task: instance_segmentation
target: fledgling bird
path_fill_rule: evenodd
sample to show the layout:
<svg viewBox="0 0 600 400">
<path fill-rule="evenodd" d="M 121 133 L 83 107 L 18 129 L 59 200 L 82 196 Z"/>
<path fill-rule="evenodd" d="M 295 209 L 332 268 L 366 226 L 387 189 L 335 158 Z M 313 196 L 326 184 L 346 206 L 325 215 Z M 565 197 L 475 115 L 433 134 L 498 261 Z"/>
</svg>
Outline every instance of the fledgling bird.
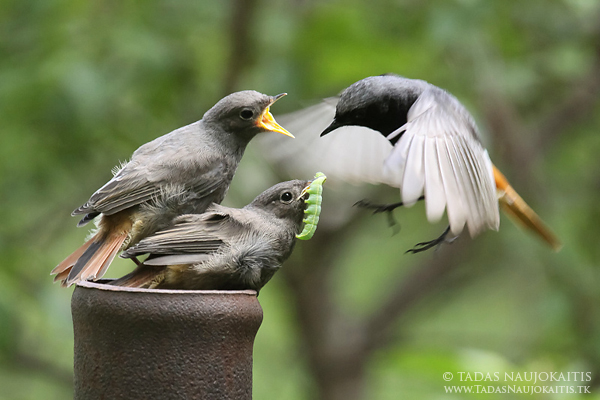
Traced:
<svg viewBox="0 0 600 400">
<path fill-rule="evenodd" d="M 174 219 L 172 226 L 145 238 L 121 254 L 124 259 L 149 254 L 146 260 L 131 273 L 110 283 L 114 285 L 131 287 L 206 290 L 235 290 L 252 289 L 258 291 L 266 284 L 291 254 L 302 223 L 310 181 L 295 180 L 280 183 L 266 190 L 245 207 L 239 209 L 213 204 L 202 214 L 181 215 Z M 156 207 L 169 207 L 159 203 Z"/>
<path fill-rule="evenodd" d="M 332 178 L 375 183 L 384 183 L 400 189 L 402 202 L 389 205 L 363 205 L 378 212 L 391 210 L 402 205 L 409 207 L 419 200 L 425 200 L 427 217 L 430 222 L 439 221 L 446 210 L 449 228 L 437 239 L 419 244 L 411 251 L 416 252 L 424 250 L 443 242 L 448 234 L 459 235 L 466 226 L 472 238 L 486 229 L 498 230 L 499 224 L 499 202 L 507 213 L 535 233 L 556 250 L 561 247 L 560 241 L 516 192 L 492 162 L 480 139 L 477 126 L 466 108 L 451 94 L 427 82 L 389 74 L 365 78 L 346 88 L 337 99 L 327 99 L 321 104 L 289 115 L 285 125 L 306 131 L 298 137 L 308 137 L 307 129 L 322 129 L 323 145 L 318 146 L 303 138 L 296 146 L 311 149 L 301 161 L 321 170 Z M 282 150 L 282 157 L 288 157 L 287 152 L 299 149 Z M 276 150 L 270 148 L 269 154 L 278 154 Z M 327 135 L 339 128 L 339 133 Z M 286 158 L 287 165 L 293 164 Z"/>
<path fill-rule="evenodd" d="M 226 96 L 204 114 L 201 120 L 173 131 L 139 147 L 133 154 L 131 160 L 114 173 L 114 177 L 94 193 L 86 203 L 74 211 L 71 215 L 84 215 L 77 226 L 82 226 L 99 216 L 98 229 L 94 236 L 51 271 L 65 287 L 81 280 L 98 279 L 103 275 L 117 253 L 135 244 L 145 237 L 167 226 L 175 216 L 188 213 L 203 213 L 211 203 L 219 203 L 223 200 L 249 141 L 261 132 L 271 131 L 294 137 L 276 122 L 270 112 L 270 106 L 285 94 L 268 96 L 255 91 L 241 91 Z M 151 203 L 160 195 L 174 192 L 186 194 L 172 208 L 154 208 Z"/>
</svg>

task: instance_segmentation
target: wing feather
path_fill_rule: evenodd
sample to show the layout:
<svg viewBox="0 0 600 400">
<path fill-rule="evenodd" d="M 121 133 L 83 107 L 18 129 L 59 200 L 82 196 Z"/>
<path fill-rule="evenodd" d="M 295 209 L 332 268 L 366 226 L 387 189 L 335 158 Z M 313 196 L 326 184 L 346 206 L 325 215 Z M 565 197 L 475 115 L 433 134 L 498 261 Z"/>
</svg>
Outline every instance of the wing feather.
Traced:
<svg viewBox="0 0 600 400">
<path fill-rule="evenodd" d="M 321 170 L 330 177 L 332 185 L 336 179 L 351 182 L 384 183 L 400 189 L 402 198 L 406 205 L 412 204 L 424 193 L 428 220 L 432 222 L 438 221 L 446 210 L 453 234 L 458 234 L 467 226 L 472 237 L 487 228 L 498 229 L 499 213 L 491 162 L 487 152 L 480 141 L 475 123 L 469 113 L 455 97 L 430 84 L 419 96 L 407 113 L 407 122 L 387 138 L 401 136 L 393 148 L 381 134 L 367 128 L 354 126 L 338 128 L 339 132 L 320 138 L 319 133 L 330 124 L 335 114 L 336 99 L 328 99 L 323 103 L 278 118 L 297 138 L 292 147 L 289 142 L 274 136 L 263 136 L 261 145 L 265 150 L 264 156 L 289 173 L 311 175 L 314 169 Z"/>
<path fill-rule="evenodd" d="M 398 188 L 402 187 L 402 180 L 405 174 L 405 169 L 406 161 L 408 157 L 408 153 L 415 135 L 414 132 L 406 132 L 396 144 L 392 150 L 391 153 L 386 159 L 384 163 L 384 170 L 386 181 L 385 183 Z M 405 124 L 395 132 L 403 131 L 407 128 Z"/>
<path fill-rule="evenodd" d="M 459 234 L 466 224 L 471 235 L 474 236 L 486 228 L 497 229 L 499 221 L 498 204 L 495 198 L 495 189 L 489 156 L 479 139 L 474 121 L 465 109 L 452 95 L 431 85 L 419 97 L 408 112 L 408 122 L 397 131 L 405 130 L 385 163 L 389 181 L 394 181 L 393 175 L 402 179 L 396 184 L 401 188 L 403 201 L 409 206 L 424 192 L 428 219 L 433 222 L 440 220 L 445 208 L 453 234 Z M 395 131 L 388 137 L 397 135 Z"/>
<path fill-rule="evenodd" d="M 456 235 L 462 231 L 466 221 L 468 212 L 464 193 L 459 182 L 460 179 L 457 162 L 454 149 L 454 143 L 446 137 L 440 138 L 444 145 L 440 147 L 440 155 L 445 162 L 440 170 L 445 190 L 447 206 L 447 213 L 452 233 Z"/>
<path fill-rule="evenodd" d="M 408 207 L 414 205 L 423 192 L 425 183 L 425 169 L 423 164 L 424 158 L 424 145 L 426 137 L 423 135 L 416 134 L 413 139 L 409 148 L 405 164 L 404 173 L 402 181 L 402 200 L 405 206 Z"/>
<path fill-rule="evenodd" d="M 214 204 L 208 211 L 202 214 L 190 214 L 177 217 L 173 226 L 143 239 L 138 243 L 124 252 L 120 257 L 127 258 L 149 253 L 148 265 L 168 265 L 160 262 L 168 262 L 169 265 L 183 263 L 183 260 L 193 259 L 204 260 L 205 256 L 209 256 L 214 253 L 229 245 L 230 240 L 243 233 L 248 228 L 236 219 L 231 213 L 226 212 L 227 208 Z M 186 256 L 178 259 L 174 256 Z M 163 258 L 167 256 L 172 258 Z"/>
<path fill-rule="evenodd" d="M 165 266 L 172 265 L 191 264 L 195 264 L 202 263 L 211 257 L 207 254 L 183 254 L 181 255 L 169 255 L 163 256 L 153 257 L 144 261 L 144 265 L 153 266 Z"/>
<path fill-rule="evenodd" d="M 424 192 L 427 202 L 426 213 L 429 221 L 436 221 L 440 220 L 446 207 L 446 197 L 440 169 L 440 161 L 438 157 L 438 142 L 436 137 L 427 137 L 424 149 L 424 156 L 425 176 L 426 176 Z"/>
<path fill-rule="evenodd" d="M 130 207 L 150 201 L 161 194 L 161 188 L 169 184 L 177 183 L 174 179 L 170 179 L 151 181 L 134 169 L 138 167 L 131 166 L 132 171 L 128 170 L 129 163 L 113 178 L 91 196 L 89 201 L 74 211 L 72 215 L 83 214 L 93 212 L 100 212 L 106 215 L 114 214 Z M 227 167 L 223 162 L 208 163 L 204 168 L 197 170 L 195 174 L 187 173 L 195 178 L 185 183 L 189 191 L 195 194 L 197 199 L 211 194 L 223 186 L 228 179 L 226 171 Z"/>
<path fill-rule="evenodd" d="M 353 126 L 339 128 L 337 132 L 320 138 L 320 133 L 330 124 L 335 115 L 335 107 L 339 98 L 334 97 L 312 106 L 288 114 L 277 116 L 279 122 L 295 135 L 296 139 L 291 144 L 289 140 L 280 140 L 279 135 L 265 135 L 256 139 L 259 147 L 264 150 L 261 154 L 268 160 L 274 163 L 290 176 L 312 176 L 315 170 L 321 171 L 329 177 L 334 177 L 331 182 L 342 181 L 355 184 L 362 183 L 387 183 L 382 165 L 393 147 L 381 134 L 365 127 Z"/>
</svg>

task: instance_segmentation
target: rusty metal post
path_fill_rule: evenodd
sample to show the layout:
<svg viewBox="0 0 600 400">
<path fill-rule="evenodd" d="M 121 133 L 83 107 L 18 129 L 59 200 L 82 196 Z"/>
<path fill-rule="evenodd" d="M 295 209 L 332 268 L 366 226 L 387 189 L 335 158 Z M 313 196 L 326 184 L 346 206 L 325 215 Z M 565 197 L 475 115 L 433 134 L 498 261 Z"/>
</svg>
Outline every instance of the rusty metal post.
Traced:
<svg viewBox="0 0 600 400">
<path fill-rule="evenodd" d="M 72 312 L 74 328 L 74 399 L 207 399 L 252 399 L 252 351 L 254 339 L 262 320 L 262 310 L 254 291 L 199 291 L 157 290 L 122 288 L 99 283 L 81 282 L 75 289 L 72 299 Z"/>
</svg>

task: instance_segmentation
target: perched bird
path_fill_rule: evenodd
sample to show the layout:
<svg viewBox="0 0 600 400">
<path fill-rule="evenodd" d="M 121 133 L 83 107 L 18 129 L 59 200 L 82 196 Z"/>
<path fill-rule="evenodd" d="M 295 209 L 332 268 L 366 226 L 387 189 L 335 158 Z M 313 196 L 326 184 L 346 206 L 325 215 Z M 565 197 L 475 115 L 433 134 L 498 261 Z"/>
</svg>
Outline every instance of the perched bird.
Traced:
<svg viewBox="0 0 600 400">
<path fill-rule="evenodd" d="M 384 75 L 365 78 L 346 88 L 338 98 L 327 99 L 323 103 L 289 115 L 286 126 L 305 130 L 297 136 L 308 137 L 307 129 L 321 129 L 324 143 L 320 147 L 303 139 L 294 147 L 303 146 L 311 151 L 303 152 L 303 162 L 321 170 L 332 178 L 387 184 L 400 189 L 402 202 L 386 205 L 359 204 L 377 212 L 388 211 L 403 205 L 409 207 L 419 200 L 425 200 L 427 217 L 430 222 L 439 221 L 446 210 L 449 227 L 438 239 L 418 244 L 412 251 L 422 251 L 443 242 L 448 234 L 459 235 L 466 226 L 472 237 L 488 229 L 498 230 L 499 224 L 499 202 L 507 212 L 557 250 L 562 246 L 558 239 L 516 192 L 492 162 L 480 139 L 477 127 L 471 115 L 457 99 L 446 91 L 424 81 L 404 78 L 396 75 Z M 286 150 L 271 148 L 269 154 L 282 154 L 288 165 L 292 164 L 287 151 L 301 152 L 296 148 Z M 327 135 L 339 128 L 339 133 Z"/>
<path fill-rule="evenodd" d="M 167 226 L 176 215 L 187 213 L 203 213 L 211 203 L 219 203 L 223 200 L 249 141 L 260 132 L 271 131 L 294 137 L 276 122 L 269 111 L 271 105 L 285 94 L 269 96 L 253 91 L 241 91 L 226 96 L 204 114 L 201 120 L 171 132 L 139 147 L 133 154 L 131 160 L 114 172 L 114 177 L 94 193 L 85 204 L 73 211 L 72 215 L 84 215 L 77 226 L 82 226 L 99 216 L 98 228 L 93 237 L 58 265 L 51 273 L 56 274 L 55 281 L 61 281 L 63 286 L 69 286 L 77 281 L 101 278 L 119 250 L 130 247 L 143 238 Z M 172 207 L 154 207 L 153 203 L 159 195 L 175 192 L 180 194 Z"/>
<path fill-rule="evenodd" d="M 133 287 L 208 290 L 233 290 L 252 289 L 259 291 L 269 280 L 291 254 L 302 223 L 310 181 L 295 180 L 280 183 L 268 189 L 243 208 L 239 209 L 213 204 L 202 214 L 189 214 L 176 217 L 170 227 L 145 238 L 121 254 L 124 259 L 149 254 L 145 261 L 131 273 L 111 283 L 115 285 Z M 155 206 L 170 208 L 159 203 Z"/>
</svg>

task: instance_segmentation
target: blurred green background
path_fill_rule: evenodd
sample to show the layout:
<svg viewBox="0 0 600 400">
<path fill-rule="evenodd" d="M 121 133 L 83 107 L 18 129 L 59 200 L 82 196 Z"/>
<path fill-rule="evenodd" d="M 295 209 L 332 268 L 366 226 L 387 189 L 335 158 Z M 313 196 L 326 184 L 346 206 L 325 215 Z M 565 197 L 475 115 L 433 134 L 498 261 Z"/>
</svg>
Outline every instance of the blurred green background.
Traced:
<svg viewBox="0 0 600 400">
<path fill-rule="evenodd" d="M 426 80 L 454 93 L 476 117 L 493 159 L 523 196 L 564 240 L 564 249 L 556 254 L 503 217 L 500 232 L 488 232 L 473 240 L 466 237 L 437 251 L 412 256 L 403 253 L 417 242 L 437 236 L 444 227 L 427 225 L 422 206 L 395 212 L 402 229 L 394 236 L 384 217 L 349 209 L 345 219 L 321 226 L 312 241 L 299 243 L 292 258 L 260 294 L 265 317 L 255 344 L 254 389 L 255 399 L 458 399 L 475 397 L 553 399 L 600 398 L 600 5 L 597 0 L 471 0 L 437 1 L 395 0 L 159 1 L 3 0 L 0 9 L 0 399 L 64 399 L 72 396 L 73 337 L 70 316 L 70 290 L 52 284 L 50 270 L 84 241 L 87 229 L 77 229 L 70 213 L 111 177 L 110 168 L 127 159 L 140 144 L 196 120 L 221 97 L 234 90 L 253 89 L 269 94 L 290 93 L 272 109 L 274 117 L 330 95 L 367 76 L 390 72 Z M 454 373 L 452 384 L 461 384 L 457 372 L 590 372 L 591 381 L 548 383 L 554 385 L 589 385 L 592 395 L 446 394 L 442 374 Z M 241 207 L 277 180 L 310 176 L 287 176 L 264 160 L 265 145 L 251 143 L 225 203 Z M 335 209 L 335 194 L 358 200 L 365 196 L 394 201 L 396 190 L 367 186 L 325 191 L 323 218 Z M 124 260 L 117 260 L 107 274 L 114 278 L 132 269 Z"/>
</svg>

